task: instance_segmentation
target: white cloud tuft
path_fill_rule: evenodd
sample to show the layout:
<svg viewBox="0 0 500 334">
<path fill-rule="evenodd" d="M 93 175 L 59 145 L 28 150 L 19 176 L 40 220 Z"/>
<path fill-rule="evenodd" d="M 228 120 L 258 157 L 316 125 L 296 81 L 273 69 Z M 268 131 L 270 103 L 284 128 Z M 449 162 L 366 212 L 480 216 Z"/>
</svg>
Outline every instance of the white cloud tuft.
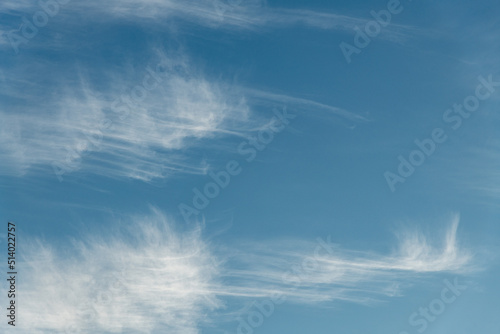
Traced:
<svg viewBox="0 0 500 334">
<path fill-rule="evenodd" d="M 211 288 L 218 275 L 217 265 L 213 262 L 210 247 L 202 241 L 199 230 L 182 233 L 176 232 L 164 216 L 157 212 L 153 217 L 139 219 L 129 235 L 102 237 L 92 237 L 80 242 L 75 242 L 72 250 L 55 249 L 39 241 L 22 250 L 25 260 L 20 266 L 23 273 L 19 288 L 19 316 L 17 328 L 26 333 L 149 333 L 159 328 L 171 333 L 198 333 L 198 326 L 203 320 L 206 311 L 222 305 Z"/>
</svg>

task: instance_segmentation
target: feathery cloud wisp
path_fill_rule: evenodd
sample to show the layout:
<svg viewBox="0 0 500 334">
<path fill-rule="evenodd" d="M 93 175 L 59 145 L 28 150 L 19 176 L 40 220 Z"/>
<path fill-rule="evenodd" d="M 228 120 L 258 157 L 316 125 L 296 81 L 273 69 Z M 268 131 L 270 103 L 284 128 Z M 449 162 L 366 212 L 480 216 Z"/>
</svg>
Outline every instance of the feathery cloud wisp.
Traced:
<svg viewBox="0 0 500 334">
<path fill-rule="evenodd" d="M 371 252 L 346 250 L 337 245 L 323 242 L 323 246 L 317 243 L 301 240 L 289 240 L 241 243 L 229 253 L 225 247 L 217 248 L 206 241 L 199 228 L 189 231 L 181 232 L 157 209 L 150 216 L 133 218 L 133 224 L 129 234 L 98 237 L 94 235 L 78 242 L 73 242 L 70 249 L 49 246 L 39 241 L 33 241 L 24 252 L 24 279 L 19 287 L 23 294 L 23 320 L 19 325 L 30 333 L 61 332 L 75 328 L 82 331 L 137 332 L 149 333 L 156 329 L 168 330 L 173 333 L 198 333 L 198 327 L 236 312 L 222 308 L 228 299 L 240 303 L 266 297 L 278 293 L 291 302 L 314 305 L 335 301 L 346 301 L 367 304 L 379 299 L 401 295 L 404 283 L 410 283 L 415 274 L 427 274 L 449 272 L 465 274 L 470 271 L 471 253 L 459 247 L 456 234 L 459 217 L 454 218 L 441 246 L 431 246 L 422 235 L 405 235 L 400 241 L 400 247 L 392 254 L 384 255 Z"/>
</svg>

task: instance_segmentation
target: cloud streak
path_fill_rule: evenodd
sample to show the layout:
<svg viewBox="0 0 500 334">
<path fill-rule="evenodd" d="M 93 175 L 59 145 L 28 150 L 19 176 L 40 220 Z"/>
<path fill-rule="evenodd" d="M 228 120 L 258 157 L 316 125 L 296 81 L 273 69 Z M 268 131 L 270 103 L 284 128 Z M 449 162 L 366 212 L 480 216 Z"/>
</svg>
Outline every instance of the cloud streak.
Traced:
<svg viewBox="0 0 500 334">
<path fill-rule="evenodd" d="M 199 329 L 206 325 L 214 326 L 221 318 L 232 322 L 238 311 L 229 309 L 228 305 L 240 304 L 279 293 L 290 302 L 315 306 L 323 305 L 327 302 L 353 302 L 365 304 L 403 294 L 402 287 L 411 283 L 415 276 L 449 272 L 466 274 L 471 272 L 472 253 L 459 246 L 457 238 L 458 217 L 454 217 L 441 245 L 431 246 L 426 238 L 419 234 L 405 234 L 400 236 L 399 247 L 391 254 L 386 255 L 365 251 L 348 250 L 324 240 L 318 243 L 298 239 L 261 242 L 250 241 L 242 242 L 237 246 L 216 246 L 205 238 L 200 228 L 182 231 L 160 211 L 154 209 L 151 215 L 134 217 L 127 233 L 95 234 L 65 246 L 51 246 L 39 240 L 32 240 L 23 250 L 24 258 L 21 264 L 24 279 L 18 289 L 23 292 L 21 329 L 27 333 L 64 332 L 119 332 L 152 333 L 159 330 L 175 333 L 199 333 Z"/>
<path fill-rule="evenodd" d="M 224 93 L 220 85 L 203 77 L 187 65 L 177 64 L 175 68 L 165 65 L 166 70 L 155 74 L 156 80 L 143 68 L 144 81 L 156 86 L 148 90 L 142 87 L 143 78 L 134 82 L 134 77 L 115 72 L 104 74 L 103 80 L 109 85 L 107 90 L 94 87 L 81 75 L 76 86 L 66 84 L 63 78 L 57 85 L 60 89 L 45 106 L 34 109 L 37 100 L 44 98 L 41 92 L 28 93 L 24 97 L 30 106 L 17 113 L 1 110 L 3 122 L 0 131 L 1 140 L 7 144 L 2 147 L 0 154 L 3 159 L 3 174 L 23 175 L 31 169 L 42 168 L 56 163 L 56 167 L 72 171 L 86 169 L 93 173 L 110 177 L 128 177 L 147 181 L 159 177 L 165 177 L 176 171 L 191 172 L 203 172 L 200 168 L 186 162 L 180 151 L 195 145 L 202 139 L 208 139 L 233 132 L 236 127 L 243 129 L 249 120 L 250 112 L 242 97 L 230 96 Z M 129 84 L 138 81 L 139 85 Z"/>
<path fill-rule="evenodd" d="M 392 254 L 387 255 L 364 251 L 348 250 L 325 240 L 316 243 L 299 240 L 274 241 L 268 244 L 256 243 L 248 244 L 249 248 L 238 257 L 239 264 L 247 263 L 239 269 L 233 271 L 231 276 L 248 283 L 240 286 L 242 295 L 256 295 L 253 297 L 264 297 L 266 291 L 277 292 L 293 302 L 312 304 L 340 300 L 362 303 L 374 302 L 381 296 L 388 297 L 401 294 L 400 286 L 410 283 L 413 277 L 445 272 L 466 274 L 477 269 L 472 266 L 473 253 L 460 247 L 457 237 L 459 217 L 454 216 L 446 233 L 442 240 L 430 240 L 423 234 L 416 232 L 408 232 L 398 235 L 398 246 Z"/>
<path fill-rule="evenodd" d="M 44 71 L 51 72 L 53 81 L 47 88 L 41 83 L 46 79 L 45 74 L 33 74 L 32 80 L 16 80 L 15 72 L 27 70 L 16 68 L 9 71 L 11 87 L 4 92 L 14 106 L 0 106 L 0 112 L 3 122 L 0 126 L 0 142 L 1 174 L 20 176 L 31 173 L 55 175 L 62 180 L 71 173 L 78 171 L 118 179 L 128 178 L 151 182 L 181 173 L 204 174 L 207 167 L 192 150 L 217 147 L 217 140 L 231 136 L 245 136 L 261 128 L 266 119 L 264 115 L 270 105 L 279 106 L 287 105 L 291 110 L 296 108 L 307 112 L 308 116 L 317 117 L 330 114 L 353 122 L 365 122 L 366 118 L 344 110 L 307 100 L 229 85 L 221 80 L 207 77 L 186 56 L 155 51 L 156 61 L 142 67 L 101 69 L 99 85 L 92 81 L 90 73 L 85 67 L 78 66 L 75 74 L 69 77 L 65 74 L 71 66 L 59 68 L 54 64 L 49 63 L 39 64 Z M 14 87 L 27 86 L 23 93 Z M 23 101 L 23 105 L 16 105 L 16 101 Z"/>
<path fill-rule="evenodd" d="M 95 1 L 73 2 L 59 6 L 58 16 L 68 27 L 75 26 L 69 18 L 80 13 L 86 13 L 85 23 L 89 23 L 96 19 L 102 22 L 103 18 L 107 22 L 133 22 L 145 25 L 163 25 L 168 22 L 167 26 L 173 22 L 187 23 L 230 32 L 234 31 L 261 32 L 269 29 L 286 28 L 297 26 L 303 26 L 315 29 L 353 33 L 353 29 L 357 26 L 363 26 L 372 18 L 366 18 L 351 16 L 339 13 L 331 13 L 302 9 L 290 9 L 270 7 L 264 0 L 225 1 L 221 0 L 188 0 L 184 1 L 172 0 L 111 0 L 104 3 Z M 407 25 L 391 24 L 380 34 L 380 38 L 399 43 L 424 31 Z M 12 15 L 27 14 L 33 15 L 36 11 L 41 9 L 35 1 L 28 0 L 20 1 L 7 0 L 3 5 L 5 11 Z M 11 23 L 3 25 L 3 30 L 7 32 L 18 29 L 20 23 L 16 25 Z"/>
</svg>

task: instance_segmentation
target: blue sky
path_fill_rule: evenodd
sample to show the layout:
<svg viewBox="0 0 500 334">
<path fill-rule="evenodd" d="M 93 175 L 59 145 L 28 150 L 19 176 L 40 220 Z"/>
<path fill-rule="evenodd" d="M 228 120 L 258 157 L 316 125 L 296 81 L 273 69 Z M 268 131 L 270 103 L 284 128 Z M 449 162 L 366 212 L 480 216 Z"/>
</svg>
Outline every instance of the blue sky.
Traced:
<svg viewBox="0 0 500 334">
<path fill-rule="evenodd" d="M 2 333 L 292 333 L 496 334 L 500 332 L 498 278 L 499 210 L 500 89 L 498 4 L 493 1 L 320 1 L 206 0 L 6 1 L 0 5 L 0 119 L 0 213 L 5 226 L 1 236 L 1 263 L 7 263 L 7 221 L 17 225 L 18 288 L 16 328 L 1 322 Z M 0 304 L 7 306 L 7 285 L 3 279 Z"/>
</svg>

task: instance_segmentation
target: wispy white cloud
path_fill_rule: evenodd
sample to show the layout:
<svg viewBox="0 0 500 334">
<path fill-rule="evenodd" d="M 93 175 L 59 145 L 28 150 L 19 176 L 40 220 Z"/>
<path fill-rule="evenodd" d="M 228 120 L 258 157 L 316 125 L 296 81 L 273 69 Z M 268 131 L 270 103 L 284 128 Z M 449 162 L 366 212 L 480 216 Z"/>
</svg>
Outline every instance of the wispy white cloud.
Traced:
<svg viewBox="0 0 500 334">
<path fill-rule="evenodd" d="M 3 159 L 3 174 L 23 174 L 34 168 L 46 166 L 56 163 L 56 167 L 71 171 L 86 169 L 93 173 L 114 177 L 129 177 L 147 180 L 157 177 L 164 177 L 177 170 L 185 172 L 203 172 L 196 164 L 187 164 L 181 151 L 190 147 L 201 140 L 225 134 L 235 134 L 251 124 L 249 107 L 242 97 L 228 95 L 217 82 L 207 80 L 190 66 L 179 64 L 158 75 L 157 81 L 145 68 L 129 75 L 117 72 L 103 73 L 102 81 L 109 87 L 105 89 L 92 87 L 85 76 L 80 76 L 80 82 L 75 85 L 67 84 L 63 77 L 54 96 L 47 96 L 42 88 L 22 96 L 28 104 L 19 112 L 8 111 L 6 107 L 1 113 L 3 121 L 0 127 L 0 138 L 3 143 L 0 154 Z M 144 89 L 144 80 L 155 88 Z M 39 100 L 45 100 L 45 105 L 36 105 Z M 138 73 L 144 73 L 138 79 L 132 76 Z"/>
<path fill-rule="evenodd" d="M 17 286 L 23 295 L 19 298 L 22 308 L 20 312 L 22 319 L 15 328 L 23 333 L 99 333 L 105 332 L 120 333 L 148 333 L 159 328 L 170 333 L 198 333 L 197 329 L 207 311 L 222 306 L 212 288 L 218 278 L 219 269 L 213 258 L 210 246 L 201 239 L 200 230 L 194 230 L 184 233 L 177 232 L 163 215 L 157 212 L 151 217 L 144 217 L 134 220 L 134 227 L 124 234 L 102 237 L 93 236 L 81 241 L 74 241 L 71 249 L 63 249 L 50 246 L 40 240 L 24 244 L 23 250 L 24 260 L 22 265 L 25 277 Z"/>
<path fill-rule="evenodd" d="M 458 217 L 454 218 L 441 244 L 433 245 L 421 234 L 402 234 L 399 246 L 392 254 L 384 255 L 366 251 L 347 250 L 327 242 L 325 237 L 320 243 L 301 240 L 246 241 L 234 246 L 215 245 L 207 241 L 199 228 L 182 232 L 160 211 L 153 209 L 151 216 L 135 216 L 127 233 L 97 234 L 74 241 L 68 246 L 51 246 L 43 241 L 24 242 L 22 267 L 24 279 L 20 282 L 19 289 L 22 293 L 22 320 L 17 328 L 25 333 L 63 333 L 74 329 L 81 332 L 122 332 L 149 333 L 160 330 L 176 333 L 198 333 L 201 325 L 213 325 L 220 319 L 235 321 L 227 315 L 235 315 L 238 311 L 227 307 L 280 293 L 290 302 L 319 306 L 325 303 L 346 301 L 366 304 L 405 293 L 403 287 L 414 282 L 415 276 L 447 272 L 467 274 L 471 272 L 472 254 L 458 244 L 457 235 Z"/>
<path fill-rule="evenodd" d="M 373 18 L 356 17 L 335 13 L 321 12 L 304 9 L 286 9 L 268 6 L 265 0 L 246 0 L 230 2 L 219 0 L 212 0 L 200 1 L 196 0 L 180 1 L 167 1 L 145 0 L 139 2 L 143 5 L 138 8 L 136 0 L 119 1 L 108 1 L 105 6 L 95 6 L 90 1 L 81 6 L 87 10 L 95 10 L 104 12 L 108 15 L 130 19 L 134 17 L 151 19 L 166 18 L 179 18 L 197 24 L 220 29 L 240 29 L 252 31 L 257 31 L 268 28 L 283 28 L 298 25 L 324 30 L 348 31 L 352 32 L 355 26 L 363 26 Z M 415 27 L 394 24 L 385 28 L 380 38 L 400 41 L 411 35 L 421 31 Z"/>
<path fill-rule="evenodd" d="M 114 178 L 132 178 L 148 182 L 157 179 L 163 179 L 179 173 L 204 174 L 207 168 L 201 157 L 191 154 L 189 150 L 213 148 L 217 140 L 229 136 L 243 136 L 260 128 L 267 119 L 262 111 L 270 105 L 301 109 L 309 116 L 316 117 L 329 114 L 354 122 L 365 122 L 365 118 L 352 112 L 306 100 L 229 85 L 221 80 L 207 77 L 185 56 L 177 54 L 171 55 L 154 51 L 156 62 L 150 61 L 150 65 L 103 68 L 99 75 L 99 85 L 89 78 L 89 69 L 79 65 L 75 74 L 68 76 L 69 67 L 48 62 L 37 64 L 44 70 L 39 74 L 30 74 L 27 78 L 15 75 L 29 70 L 23 66 L 7 69 L 10 87 L 2 93 L 14 101 L 23 101 L 22 105 L 0 107 L 0 115 L 3 121 L 0 127 L 0 140 L 3 144 L 0 148 L 0 174 L 24 176 L 30 172 L 62 177 L 78 171 Z M 49 72 L 54 82 L 46 88 L 42 84 Z"/>
<path fill-rule="evenodd" d="M 230 87 L 221 80 L 208 77 L 183 55 L 167 56 L 158 51 L 153 57 L 167 62 L 170 66 L 166 77 L 139 102 L 124 102 L 120 97 L 127 95 L 149 75 L 145 66 L 124 64 L 123 60 L 116 64 L 95 62 L 89 66 L 82 62 L 77 66 L 62 61 L 57 62 L 22 52 L 18 59 L 10 59 L 11 65 L 2 68 L 5 80 L 2 84 L 3 101 L 0 105 L 0 159 L 0 174 L 21 176 L 31 172 L 49 174 L 57 173 L 60 178 L 73 172 L 80 171 L 115 178 L 129 178 L 149 181 L 165 178 L 178 173 L 205 173 L 207 168 L 200 157 L 190 155 L 190 150 L 215 145 L 214 140 L 230 135 L 244 135 L 262 126 L 258 115 L 260 102 L 280 103 L 302 111 L 310 117 L 332 116 L 352 122 L 365 122 L 368 118 L 340 108 L 300 98 L 266 92 L 255 88 Z M 186 21 L 204 26 L 239 31 L 300 24 L 321 29 L 350 29 L 366 20 L 341 15 L 299 10 L 271 8 L 262 0 L 243 1 L 235 6 L 222 1 L 206 1 L 112 0 L 105 2 L 70 2 L 59 7 L 47 26 L 39 28 L 40 32 L 45 29 L 52 38 L 42 37 L 41 33 L 18 47 L 72 54 L 83 52 L 83 57 L 108 40 L 84 40 L 82 44 L 64 43 L 55 37 L 87 32 L 87 26 L 95 24 L 92 20 L 112 24 L 126 21 L 142 26 L 162 27 L 169 19 Z M 32 14 L 41 9 L 37 1 L 8 1 L 2 3 L 5 11 L 12 15 L 1 28 L 4 32 L 19 28 L 20 16 L 31 18 Z M 125 110 L 126 116 L 113 112 L 111 106 L 116 99 L 115 110 Z M 148 51 L 135 51 L 146 60 Z"/>
<path fill-rule="evenodd" d="M 178 20 L 215 29 L 222 29 L 230 31 L 241 30 L 257 32 L 273 28 L 285 28 L 298 25 L 322 30 L 343 31 L 353 33 L 353 28 L 357 26 L 361 27 L 374 18 L 368 17 L 358 17 L 332 12 L 322 12 L 305 9 L 287 9 L 269 6 L 265 0 L 246 0 L 229 2 L 224 0 L 187 0 L 183 1 L 175 0 L 111 0 L 104 3 L 95 1 L 71 2 L 61 6 L 58 15 L 65 18 L 63 22 L 70 26 L 75 24 L 66 19 L 77 13 L 86 13 L 89 22 L 96 18 L 104 19 L 108 22 L 115 20 L 143 22 L 141 24 L 160 24 L 174 20 Z M 410 26 L 393 23 L 389 26 L 385 27 L 379 38 L 399 43 L 408 38 L 423 33 L 422 29 Z M 38 9 L 36 1 L 28 0 L 19 1 L 7 0 L 3 5 L 5 10 L 14 14 L 19 13 L 27 13 Z M 4 30 L 9 31 L 19 26 L 12 26 Z"/>
<path fill-rule="evenodd" d="M 263 101 L 268 102 L 270 101 L 279 102 L 292 105 L 296 108 L 305 111 L 307 116 L 315 118 L 325 118 L 329 116 L 336 116 L 336 117 L 354 122 L 368 122 L 372 121 L 368 117 L 341 108 L 323 104 L 312 100 L 285 95 L 266 91 L 251 89 L 245 89 L 246 93 L 257 101 Z"/>
<path fill-rule="evenodd" d="M 383 296 L 389 297 L 403 293 L 399 287 L 409 283 L 417 276 L 442 272 L 467 274 L 478 269 L 472 265 L 473 254 L 459 245 L 457 234 L 459 216 L 454 216 L 446 233 L 441 240 L 432 240 L 417 231 L 401 233 L 398 238 L 398 246 L 392 254 L 385 255 L 366 251 L 357 251 L 344 249 L 338 245 L 330 244 L 326 247 L 320 246 L 328 243 L 325 238 L 321 243 L 307 242 L 300 240 L 289 240 L 264 244 L 260 243 L 248 244 L 249 249 L 237 257 L 239 264 L 244 263 L 248 266 L 231 270 L 231 276 L 246 283 L 241 285 L 236 289 L 243 295 L 254 295 L 259 298 L 269 295 L 269 291 L 279 292 L 291 301 L 312 304 L 340 300 L 362 303 L 372 302 Z"/>
</svg>

